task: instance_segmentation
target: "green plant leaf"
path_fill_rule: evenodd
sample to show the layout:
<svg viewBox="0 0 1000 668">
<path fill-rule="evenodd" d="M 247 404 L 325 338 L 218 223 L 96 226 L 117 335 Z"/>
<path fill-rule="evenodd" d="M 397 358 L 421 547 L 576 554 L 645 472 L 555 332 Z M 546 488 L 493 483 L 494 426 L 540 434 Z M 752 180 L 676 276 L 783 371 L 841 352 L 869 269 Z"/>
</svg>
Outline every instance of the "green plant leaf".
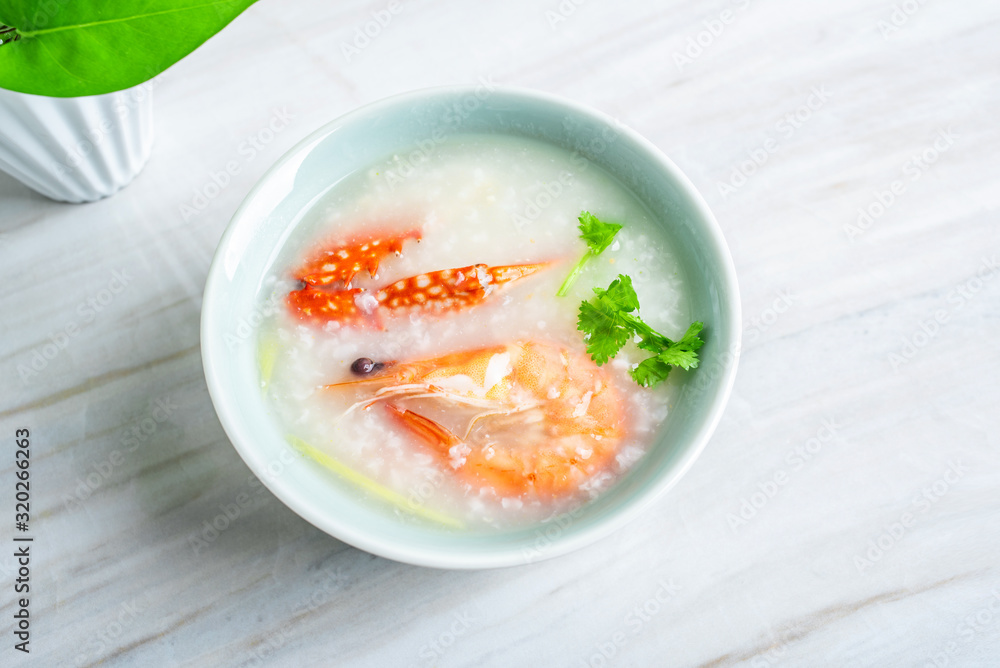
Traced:
<svg viewBox="0 0 1000 668">
<path fill-rule="evenodd" d="M 88 96 L 123 90 L 150 80 L 187 55 L 224 27 L 255 1 L 251 0 L 148 0 L 144 2 L 126 2 L 119 0 L 0 0 L 0 24 L 16 29 L 17 39 L 0 44 L 0 87 L 19 92 L 56 97 Z"/>
</svg>

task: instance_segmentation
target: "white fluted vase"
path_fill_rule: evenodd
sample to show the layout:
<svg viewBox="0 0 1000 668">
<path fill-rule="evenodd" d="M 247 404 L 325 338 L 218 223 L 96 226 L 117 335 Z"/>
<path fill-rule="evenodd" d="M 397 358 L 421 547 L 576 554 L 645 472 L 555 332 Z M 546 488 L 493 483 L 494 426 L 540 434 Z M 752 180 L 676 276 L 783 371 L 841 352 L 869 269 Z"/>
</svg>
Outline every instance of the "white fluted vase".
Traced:
<svg viewBox="0 0 1000 668">
<path fill-rule="evenodd" d="M 77 203 L 94 201 L 115 193 L 133 180 L 145 165 L 151 152 L 153 135 L 152 86 L 147 83 L 124 91 L 87 97 L 61 98 L 32 95 L 0 89 L 0 168 L 26 185 L 54 200 Z"/>
</svg>

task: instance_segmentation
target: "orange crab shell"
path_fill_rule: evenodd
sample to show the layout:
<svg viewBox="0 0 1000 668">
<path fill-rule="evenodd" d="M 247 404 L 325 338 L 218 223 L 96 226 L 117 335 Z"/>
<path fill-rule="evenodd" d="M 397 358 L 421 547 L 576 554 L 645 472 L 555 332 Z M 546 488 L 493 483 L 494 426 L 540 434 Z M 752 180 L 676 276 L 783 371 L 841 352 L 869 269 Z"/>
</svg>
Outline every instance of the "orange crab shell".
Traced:
<svg viewBox="0 0 1000 668">
<path fill-rule="evenodd" d="M 421 240 L 421 233 L 417 228 L 402 232 L 392 232 L 384 230 L 359 232 L 337 243 L 321 249 L 314 254 L 294 273 L 295 277 L 309 285 L 319 287 L 331 286 L 338 283 L 345 287 L 349 287 L 355 275 L 362 271 L 366 271 L 374 278 L 383 259 L 392 254 L 399 255 L 406 240 L 410 239 Z"/>
<path fill-rule="evenodd" d="M 548 263 L 492 267 L 482 264 L 431 272 L 399 280 L 372 293 L 360 288 L 335 288 L 306 285 L 302 289 L 290 292 L 287 301 L 291 312 L 300 319 L 321 325 L 330 322 L 338 322 L 344 326 L 367 327 L 382 327 L 379 311 L 390 313 L 416 307 L 438 313 L 476 306 L 486 300 L 493 292 L 518 279 L 532 274 L 545 267 Z M 359 307 L 359 302 L 366 307 Z"/>
<path fill-rule="evenodd" d="M 290 292 L 287 299 L 287 305 L 292 315 L 303 321 L 321 325 L 331 322 L 337 322 L 345 326 L 364 327 L 378 325 L 377 317 L 360 309 L 357 304 L 358 299 L 365 291 L 359 288 L 336 290 L 317 289 L 309 284 L 301 289 Z"/>
<path fill-rule="evenodd" d="M 397 281 L 377 291 L 376 298 L 379 304 L 391 310 L 416 306 L 440 312 L 471 307 L 481 303 L 496 290 L 509 283 L 532 274 L 548 266 L 549 262 L 491 267 L 485 264 L 478 264 L 426 273 Z"/>
</svg>

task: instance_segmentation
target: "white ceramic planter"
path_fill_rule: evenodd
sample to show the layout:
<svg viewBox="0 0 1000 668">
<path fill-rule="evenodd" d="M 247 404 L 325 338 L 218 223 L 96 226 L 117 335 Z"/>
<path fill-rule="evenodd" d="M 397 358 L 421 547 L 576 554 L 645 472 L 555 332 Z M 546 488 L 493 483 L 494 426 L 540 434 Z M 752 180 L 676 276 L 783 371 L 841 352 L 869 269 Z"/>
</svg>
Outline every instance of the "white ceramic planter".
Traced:
<svg viewBox="0 0 1000 668">
<path fill-rule="evenodd" d="M 153 133 L 152 110 L 152 85 L 147 83 L 128 90 L 102 95 L 72 98 L 58 98 L 24 94 L 0 89 L 0 168 L 35 190 L 54 200 L 78 203 L 94 201 L 115 193 L 134 179 L 148 160 L 151 150 Z"/>
</svg>

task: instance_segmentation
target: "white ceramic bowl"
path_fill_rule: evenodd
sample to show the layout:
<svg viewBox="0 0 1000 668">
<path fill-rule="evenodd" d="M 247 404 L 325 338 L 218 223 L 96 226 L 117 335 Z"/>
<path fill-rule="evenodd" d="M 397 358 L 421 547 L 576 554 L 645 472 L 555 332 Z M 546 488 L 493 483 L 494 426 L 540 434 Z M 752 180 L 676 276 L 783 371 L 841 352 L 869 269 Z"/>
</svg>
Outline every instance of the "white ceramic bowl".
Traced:
<svg viewBox="0 0 1000 668">
<path fill-rule="evenodd" d="M 279 499 L 318 528 L 356 547 L 398 561 L 444 568 L 481 568 L 522 564 L 572 551 L 611 533 L 639 514 L 688 470 L 707 442 L 721 416 L 733 384 L 740 344 L 741 320 L 736 277 L 728 249 L 710 210 L 686 177 L 655 146 L 613 119 L 586 107 L 540 92 L 479 86 L 437 88 L 400 95 L 365 106 L 326 125 L 294 147 L 268 171 L 239 208 L 220 242 L 207 280 L 202 313 L 202 355 L 208 387 L 223 427 L 248 466 Z M 677 252 L 688 280 L 690 310 L 706 323 L 700 367 L 690 373 L 666 423 L 649 452 L 617 484 L 594 501 L 552 523 L 492 532 L 452 530 L 432 523 L 401 522 L 352 484 L 341 480 L 288 445 L 262 398 L 257 361 L 255 327 L 261 320 L 261 283 L 287 234 L 310 204 L 343 176 L 392 154 L 407 151 L 439 133 L 501 133 L 534 138 L 575 151 L 614 175 L 660 217 L 659 222 Z"/>
</svg>

